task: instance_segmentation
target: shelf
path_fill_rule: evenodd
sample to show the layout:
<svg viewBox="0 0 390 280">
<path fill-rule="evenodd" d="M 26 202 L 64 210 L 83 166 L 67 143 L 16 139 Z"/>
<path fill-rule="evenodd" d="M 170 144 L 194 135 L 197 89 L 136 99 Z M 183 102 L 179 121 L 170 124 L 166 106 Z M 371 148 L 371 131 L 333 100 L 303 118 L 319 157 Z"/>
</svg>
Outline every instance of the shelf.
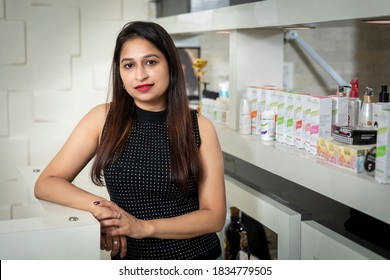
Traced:
<svg viewBox="0 0 390 280">
<path fill-rule="evenodd" d="M 363 0 L 331 0 L 323 1 L 301 0 L 290 1 L 280 0 L 269 0 L 209 10 L 166 17 L 153 20 L 162 25 L 171 34 L 181 34 L 234 29 L 261 28 L 278 28 L 291 25 L 329 22 L 387 16 L 390 14 L 390 9 L 388 0 L 376 0 L 374 6 L 372 2 Z"/>
<path fill-rule="evenodd" d="M 237 132 L 225 127 L 217 127 L 217 132 L 223 151 L 270 172 L 318 193 L 351 207 L 361 211 L 390 225 L 390 185 L 381 184 L 376 182 L 374 178 L 365 174 L 357 174 L 347 170 L 328 165 L 321 160 L 303 150 L 274 141 L 270 143 L 264 143 L 255 135 L 240 135 Z"/>
</svg>

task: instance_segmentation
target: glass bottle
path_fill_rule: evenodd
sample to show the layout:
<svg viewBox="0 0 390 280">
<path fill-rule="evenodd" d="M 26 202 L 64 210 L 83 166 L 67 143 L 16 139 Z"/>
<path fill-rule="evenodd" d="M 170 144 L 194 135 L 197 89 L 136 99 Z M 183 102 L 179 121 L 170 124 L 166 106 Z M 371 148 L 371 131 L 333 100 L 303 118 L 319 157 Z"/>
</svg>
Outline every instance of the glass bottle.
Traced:
<svg viewBox="0 0 390 280">
<path fill-rule="evenodd" d="M 251 258 L 251 254 L 249 250 L 248 245 L 247 233 L 244 229 L 240 234 L 240 249 L 237 255 L 237 260 L 250 260 Z"/>
<path fill-rule="evenodd" d="M 244 230 L 245 230 L 244 226 L 240 221 L 240 211 L 238 208 L 234 207 L 230 207 L 230 211 L 231 215 L 230 218 L 230 222 L 227 227 L 225 231 L 224 250 L 224 258 L 227 260 L 232 260 L 236 259 L 238 252 L 240 249 L 240 240 L 241 236 L 240 233 Z"/>
<path fill-rule="evenodd" d="M 237 255 L 237 260 L 259 260 L 257 257 L 250 252 L 248 243 L 247 232 L 248 231 L 244 230 L 240 233 L 240 249 Z"/>
</svg>

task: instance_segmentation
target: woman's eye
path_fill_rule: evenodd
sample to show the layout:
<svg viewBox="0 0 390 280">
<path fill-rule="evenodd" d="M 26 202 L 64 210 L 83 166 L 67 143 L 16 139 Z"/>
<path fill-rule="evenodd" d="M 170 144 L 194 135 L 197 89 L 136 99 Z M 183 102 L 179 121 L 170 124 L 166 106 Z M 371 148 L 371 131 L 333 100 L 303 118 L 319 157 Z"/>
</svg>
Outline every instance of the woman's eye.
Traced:
<svg viewBox="0 0 390 280">
<path fill-rule="evenodd" d="M 145 63 L 148 65 L 152 65 L 156 64 L 156 61 L 152 60 L 149 60 Z"/>
<path fill-rule="evenodd" d="M 126 64 L 125 63 L 124 68 L 129 69 L 133 67 L 133 64 Z"/>
</svg>

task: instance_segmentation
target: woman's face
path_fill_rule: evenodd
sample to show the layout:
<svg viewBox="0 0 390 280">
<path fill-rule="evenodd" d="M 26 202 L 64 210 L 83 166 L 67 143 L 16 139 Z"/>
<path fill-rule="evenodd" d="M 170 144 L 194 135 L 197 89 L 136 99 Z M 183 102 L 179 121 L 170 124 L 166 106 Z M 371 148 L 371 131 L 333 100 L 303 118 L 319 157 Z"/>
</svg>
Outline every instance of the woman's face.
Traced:
<svg viewBox="0 0 390 280">
<path fill-rule="evenodd" d="M 168 64 L 164 55 L 155 46 L 145 39 L 137 37 L 138 38 L 131 39 L 125 42 L 122 47 L 119 64 L 120 66 L 120 75 L 126 90 L 133 98 L 137 106 L 145 110 L 154 111 L 159 111 L 164 110 L 166 105 L 165 94 L 169 84 L 169 73 Z"/>
</svg>

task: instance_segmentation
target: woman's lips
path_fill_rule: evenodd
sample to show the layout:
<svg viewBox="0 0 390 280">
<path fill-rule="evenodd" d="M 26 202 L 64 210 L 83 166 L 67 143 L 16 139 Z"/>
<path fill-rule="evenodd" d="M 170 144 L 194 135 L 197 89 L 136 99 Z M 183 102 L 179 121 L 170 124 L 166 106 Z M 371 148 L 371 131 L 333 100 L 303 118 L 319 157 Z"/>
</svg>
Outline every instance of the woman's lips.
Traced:
<svg viewBox="0 0 390 280">
<path fill-rule="evenodd" d="M 155 84 L 141 84 L 137 86 L 134 88 L 140 92 L 146 92 L 150 90 L 154 85 Z"/>
</svg>

